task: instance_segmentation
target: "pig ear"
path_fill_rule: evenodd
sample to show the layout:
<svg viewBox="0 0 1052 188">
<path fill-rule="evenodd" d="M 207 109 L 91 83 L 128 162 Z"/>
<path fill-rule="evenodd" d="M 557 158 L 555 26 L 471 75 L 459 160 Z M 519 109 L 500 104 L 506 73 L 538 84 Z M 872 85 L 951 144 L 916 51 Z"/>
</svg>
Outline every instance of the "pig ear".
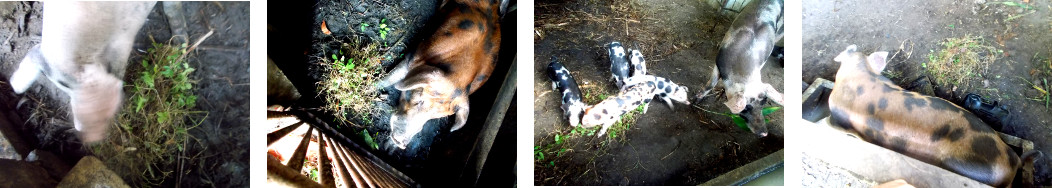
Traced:
<svg viewBox="0 0 1052 188">
<path fill-rule="evenodd" d="M 414 69 L 409 71 L 404 79 L 400 82 L 395 85 L 395 88 L 401 91 L 410 90 L 426 86 L 443 78 L 443 74 L 438 69 L 430 66 L 419 66 Z"/>
<path fill-rule="evenodd" d="M 888 52 L 881 51 L 879 52 L 875 52 L 869 55 L 867 59 L 868 64 L 874 72 L 878 73 L 878 74 L 883 71 L 887 64 L 886 57 L 887 59 L 888 53 Z"/>
<path fill-rule="evenodd" d="M 835 56 L 834 61 L 840 62 L 842 63 L 846 60 L 848 59 L 850 54 L 856 52 L 857 48 L 857 46 L 855 45 L 850 45 L 836 57 Z"/>
</svg>

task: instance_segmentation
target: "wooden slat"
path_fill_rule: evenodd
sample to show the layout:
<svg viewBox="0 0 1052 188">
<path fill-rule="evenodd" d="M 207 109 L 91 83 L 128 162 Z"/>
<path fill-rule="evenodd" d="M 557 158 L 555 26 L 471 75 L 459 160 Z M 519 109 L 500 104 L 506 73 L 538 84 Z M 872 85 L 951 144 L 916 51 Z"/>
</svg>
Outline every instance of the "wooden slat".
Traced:
<svg viewBox="0 0 1052 188">
<path fill-rule="evenodd" d="M 297 171 L 302 169 L 302 168 L 310 140 L 313 134 L 313 126 L 310 126 L 307 131 L 294 153 L 292 157 L 288 162 L 287 166 Z"/>
<path fill-rule="evenodd" d="M 483 127 L 473 145 L 473 150 L 469 153 L 469 157 L 465 164 L 465 168 L 461 175 L 461 180 L 473 188 L 481 175 L 490 151 L 491 150 L 511 102 L 514 98 L 516 89 L 516 79 L 517 71 L 515 67 L 517 63 L 513 63 L 510 68 L 507 74 L 495 100 L 492 107 L 489 112 Z"/>
<path fill-rule="evenodd" d="M 291 132 L 300 126 L 305 122 L 301 121 L 294 124 L 268 134 L 267 137 L 268 137 L 267 146 L 269 147 L 270 145 L 284 137 Z"/>
<path fill-rule="evenodd" d="M 328 158 L 327 151 L 326 153 L 327 145 L 324 139 L 325 139 L 323 134 L 319 134 L 318 137 L 319 142 L 318 146 L 318 150 L 320 159 L 319 165 L 320 177 L 320 182 L 323 187 L 331 188 L 335 187 L 334 177 L 333 176 L 331 163 Z"/>
</svg>

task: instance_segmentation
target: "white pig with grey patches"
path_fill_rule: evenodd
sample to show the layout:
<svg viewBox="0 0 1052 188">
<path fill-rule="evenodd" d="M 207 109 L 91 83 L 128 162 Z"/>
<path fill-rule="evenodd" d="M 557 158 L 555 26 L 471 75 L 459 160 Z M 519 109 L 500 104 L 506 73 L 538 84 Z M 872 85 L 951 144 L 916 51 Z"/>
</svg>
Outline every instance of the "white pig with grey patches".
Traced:
<svg viewBox="0 0 1052 188">
<path fill-rule="evenodd" d="M 725 104 L 732 113 L 740 114 L 746 119 L 748 126 L 754 134 L 762 137 L 768 135 L 760 109 L 764 99 L 770 99 L 777 104 L 782 105 L 782 94 L 769 84 L 761 82 L 761 69 L 764 65 L 768 56 L 774 51 L 775 43 L 783 37 L 783 2 L 779 0 L 754 0 L 744 8 L 734 21 L 724 37 L 717 58 L 717 64 L 711 75 L 709 84 L 696 97 L 700 102 L 717 84 L 720 79 L 727 97 Z"/>
<path fill-rule="evenodd" d="M 23 93 L 33 84 L 40 74 L 44 74 L 57 87 L 69 95 L 75 128 L 80 132 L 82 141 L 89 143 L 103 139 L 109 126 L 120 107 L 122 100 L 122 80 L 135 36 L 144 23 L 149 12 L 153 9 L 155 2 L 45 2 L 44 7 L 42 41 L 29 52 L 22 61 L 10 80 L 14 91 L 19 94 Z"/>
</svg>

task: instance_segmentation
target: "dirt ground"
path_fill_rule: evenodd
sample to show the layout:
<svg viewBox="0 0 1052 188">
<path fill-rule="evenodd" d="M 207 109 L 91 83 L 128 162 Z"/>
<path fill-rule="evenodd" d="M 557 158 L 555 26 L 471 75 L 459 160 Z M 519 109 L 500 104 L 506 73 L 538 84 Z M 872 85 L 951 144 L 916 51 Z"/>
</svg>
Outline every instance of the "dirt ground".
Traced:
<svg viewBox="0 0 1052 188">
<path fill-rule="evenodd" d="M 248 158 L 248 96 L 249 80 L 248 67 L 249 45 L 248 2 L 185 2 L 183 6 L 189 37 L 195 40 L 214 28 L 215 32 L 201 44 L 195 52 L 188 56 L 188 63 L 198 69 L 190 77 L 198 81 L 195 92 L 198 97 L 196 110 L 208 111 L 209 115 L 201 125 L 188 132 L 199 142 L 188 147 L 188 152 L 204 151 L 199 157 L 190 162 L 188 173 L 182 177 L 181 186 L 248 186 Z M 32 109 L 42 106 L 48 111 L 43 117 L 48 123 L 28 124 L 20 130 L 24 136 L 33 147 L 53 152 L 62 157 L 70 165 L 75 164 L 80 157 L 92 154 L 79 141 L 69 122 L 68 96 L 35 86 L 28 93 L 41 101 L 32 102 L 16 112 L 24 119 L 30 119 Z M 0 71 L 5 81 L 29 49 L 40 42 L 42 5 L 38 2 L 3 2 L 0 14 L 0 36 L 5 40 L 0 47 Z M 138 62 L 150 43 L 149 35 L 159 41 L 167 40 L 172 35 L 159 2 L 136 39 L 130 62 Z M 0 91 L 5 93 L 2 97 L 17 97 L 6 83 Z M 176 185 L 175 176 L 165 184 Z M 137 75 L 136 71 L 129 69 L 126 75 Z M 128 83 L 131 77 L 126 77 L 124 82 Z M 49 84 L 42 87 L 54 87 Z"/>
<path fill-rule="evenodd" d="M 965 95 L 970 92 L 989 97 L 1007 106 L 1011 113 L 1001 132 L 1033 141 L 1036 149 L 1045 153 L 1044 158 L 1037 160 L 1035 178 L 1038 185 L 1052 185 L 1052 154 L 1052 119 L 1052 108 L 1045 108 L 1045 102 L 1030 100 L 1041 94 L 1024 80 L 1033 82 L 1052 77 L 1048 72 L 1052 70 L 1047 61 L 1052 54 L 1052 14 L 1052 4 L 1048 1 L 1029 1 L 1029 9 L 982 0 L 972 1 L 913 1 L 899 0 L 883 1 L 819 0 L 804 3 L 802 22 L 803 48 L 803 82 L 810 83 L 819 77 L 829 80 L 834 80 L 838 65 L 832 59 L 848 45 L 857 44 L 862 52 L 888 51 L 898 55 L 891 59 L 883 74 L 900 86 L 908 86 L 916 79 L 922 76 L 931 77 L 922 66 L 931 52 L 940 50 L 940 42 L 950 38 L 958 38 L 966 36 L 980 36 L 985 44 L 1003 50 L 1004 56 L 989 67 L 982 77 L 966 81 L 967 85 L 952 86 L 948 83 L 931 83 L 936 96 L 961 104 Z M 1009 1 L 1019 3 L 1024 1 Z"/>
<path fill-rule="evenodd" d="M 562 114 L 560 97 L 551 87 L 551 82 L 547 77 L 546 68 L 550 58 L 555 57 L 569 69 L 583 90 L 599 91 L 607 95 L 617 93 L 610 76 L 606 45 L 614 41 L 622 42 L 626 48 L 640 49 L 646 58 L 649 73 L 669 79 L 689 88 L 691 97 L 703 87 L 714 65 L 719 43 L 735 15 L 717 14 L 718 9 L 698 1 L 663 0 L 657 1 L 540 1 L 535 2 L 535 60 L 534 65 L 535 115 L 534 146 L 544 147 L 553 145 L 556 135 L 569 135 L 572 129 Z M 769 136 L 760 138 L 735 126 L 728 117 L 710 113 L 677 103 L 674 111 L 662 103 L 654 102 L 646 114 L 640 115 L 627 131 L 615 138 L 588 136 L 571 136 L 554 148 L 559 153 L 546 153 L 544 159 L 534 158 L 535 185 L 696 185 L 783 148 L 782 110 L 770 115 Z M 769 60 L 763 71 L 763 80 L 782 91 L 783 71 L 780 63 Z M 722 102 L 726 98 L 709 97 L 698 106 L 707 110 L 725 113 L 729 111 Z"/>
<path fill-rule="evenodd" d="M 284 2 L 269 5 L 280 7 L 289 19 L 285 21 L 268 20 L 270 36 L 269 55 L 304 96 L 296 105 L 309 108 L 316 108 L 325 104 L 316 87 L 316 83 L 326 80 L 324 68 L 329 65 L 320 63 L 322 59 L 337 51 L 340 44 L 355 39 L 368 43 L 380 43 L 383 56 L 382 62 L 388 71 L 396 64 L 412 54 L 417 44 L 434 31 L 430 18 L 437 10 L 439 5 L 433 1 L 401 1 L 397 0 L 353 1 L 319 1 L 312 4 Z M 355 120 L 354 123 L 361 126 L 345 125 L 338 129 L 346 135 L 358 135 L 363 129 L 376 135 L 375 139 L 380 148 L 372 152 L 386 162 L 422 185 L 461 185 L 461 174 L 466 171 L 464 165 L 493 103 L 515 55 L 514 38 L 515 34 L 512 22 L 502 21 L 502 40 L 498 64 L 489 80 L 470 96 L 471 111 L 466 125 L 460 130 L 450 133 L 452 118 L 432 119 L 404 150 L 395 147 L 390 143 L 388 120 L 398 94 L 392 87 L 385 88 L 374 104 L 380 113 L 370 114 L 369 120 Z M 503 122 L 478 185 L 507 187 L 514 181 L 515 109 L 513 102 Z M 382 39 L 376 28 L 383 21 L 391 31 Z M 323 34 L 319 28 L 324 20 L 332 35 Z M 360 136 L 348 136 L 363 145 Z M 507 15 L 501 20 L 514 20 L 513 15 Z M 318 114 L 331 121 L 334 116 Z M 362 23 L 372 26 L 363 30 Z"/>
</svg>

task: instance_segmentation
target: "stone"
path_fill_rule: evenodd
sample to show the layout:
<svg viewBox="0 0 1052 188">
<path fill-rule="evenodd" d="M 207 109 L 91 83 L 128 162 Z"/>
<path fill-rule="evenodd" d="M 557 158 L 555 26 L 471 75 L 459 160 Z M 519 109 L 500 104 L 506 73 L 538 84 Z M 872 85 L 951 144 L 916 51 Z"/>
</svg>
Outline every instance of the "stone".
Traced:
<svg viewBox="0 0 1052 188">
<path fill-rule="evenodd" d="M 68 187 L 104 187 L 125 188 L 129 188 L 117 174 L 107 168 L 104 163 L 93 156 L 86 156 L 81 159 L 58 185 L 59 188 Z"/>
</svg>

